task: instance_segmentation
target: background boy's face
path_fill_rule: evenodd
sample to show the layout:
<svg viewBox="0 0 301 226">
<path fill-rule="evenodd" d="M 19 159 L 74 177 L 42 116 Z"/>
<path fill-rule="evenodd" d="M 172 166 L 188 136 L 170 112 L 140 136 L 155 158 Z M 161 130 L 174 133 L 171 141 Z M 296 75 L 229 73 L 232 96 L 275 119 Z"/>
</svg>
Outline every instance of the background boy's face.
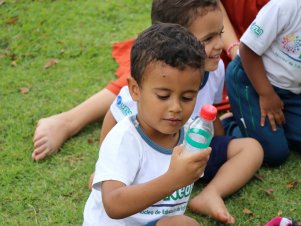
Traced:
<svg viewBox="0 0 301 226">
<path fill-rule="evenodd" d="M 202 16 L 198 16 L 192 23 L 189 27 L 189 31 L 193 33 L 197 38 L 197 39 L 203 43 L 205 50 L 207 56 L 205 62 L 205 71 L 213 71 L 217 69 L 220 58 L 221 53 L 223 49 L 224 44 L 222 40 L 223 26 L 223 16 L 221 10 L 217 8 L 217 9 L 209 11 L 209 12 Z"/>
<path fill-rule="evenodd" d="M 162 136 L 167 135 L 176 134 L 183 125 L 184 125 L 191 115 L 194 108 L 197 95 L 202 80 L 201 71 L 188 67 L 184 70 L 180 70 L 172 67 L 162 62 L 152 62 L 147 67 L 144 73 L 144 77 L 139 88 L 135 81 L 129 82 L 129 89 L 134 100 L 137 101 L 138 111 L 138 120 L 144 131 L 154 141 L 162 139 Z"/>
</svg>

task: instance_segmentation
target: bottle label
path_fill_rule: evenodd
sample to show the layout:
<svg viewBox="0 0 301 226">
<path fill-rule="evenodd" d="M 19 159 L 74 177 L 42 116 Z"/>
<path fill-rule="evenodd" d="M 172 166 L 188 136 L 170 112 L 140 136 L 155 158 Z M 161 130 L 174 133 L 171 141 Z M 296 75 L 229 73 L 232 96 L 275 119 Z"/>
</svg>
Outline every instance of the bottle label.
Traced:
<svg viewBox="0 0 301 226">
<path fill-rule="evenodd" d="M 195 148 L 202 149 L 209 147 L 211 140 L 211 134 L 201 129 L 193 128 L 189 128 L 186 134 L 186 135 L 185 139 L 187 143 Z M 195 136 L 201 137 L 202 142 L 198 142 L 192 139 L 191 137 L 197 137 Z"/>
</svg>

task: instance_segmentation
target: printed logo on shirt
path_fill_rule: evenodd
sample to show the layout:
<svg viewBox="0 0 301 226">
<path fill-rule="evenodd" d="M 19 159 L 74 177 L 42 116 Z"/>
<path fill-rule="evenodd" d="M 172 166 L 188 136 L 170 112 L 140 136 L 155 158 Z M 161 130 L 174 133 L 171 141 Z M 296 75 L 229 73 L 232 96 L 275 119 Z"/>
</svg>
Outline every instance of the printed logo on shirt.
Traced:
<svg viewBox="0 0 301 226">
<path fill-rule="evenodd" d="M 150 207 L 140 212 L 140 214 L 145 215 L 150 215 L 148 216 L 155 215 L 160 216 L 174 214 L 172 215 L 177 215 L 182 214 L 185 212 L 189 198 L 193 188 L 193 184 L 191 184 L 176 191 L 171 195 L 165 198 L 158 203 L 153 205 Z"/>
<path fill-rule="evenodd" d="M 296 58 L 293 60 L 299 61 L 300 63 L 301 55 L 301 51 L 300 53 L 301 47 L 301 39 L 298 35 L 294 33 L 295 34 L 290 34 L 283 37 L 281 43 L 283 51 L 291 56 L 291 58 Z"/>
<path fill-rule="evenodd" d="M 261 27 L 257 25 L 256 22 L 254 22 L 252 23 L 250 28 L 253 33 L 258 37 L 262 35 L 264 31 L 262 30 L 264 29 L 260 28 Z"/>
<path fill-rule="evenodd" d="M 189 197 L 191 193 L 193 186 L 193 184 L 189 185 L 176 191 L 171 195 L 166 197 L 165 199 L 164 197 L 164 201 L 168 201 L 173 200 L 175 201 L 183 198 Z"/>
<path fill-rule="evenodd" d="M 122 102 L 122 98 L 121 96 L 117 96 L 117 100 L 116 102 L 117 106 L 125 116 L 130 115 L 132 115 L 132 112 L 129 107 Z"/>
</svg>

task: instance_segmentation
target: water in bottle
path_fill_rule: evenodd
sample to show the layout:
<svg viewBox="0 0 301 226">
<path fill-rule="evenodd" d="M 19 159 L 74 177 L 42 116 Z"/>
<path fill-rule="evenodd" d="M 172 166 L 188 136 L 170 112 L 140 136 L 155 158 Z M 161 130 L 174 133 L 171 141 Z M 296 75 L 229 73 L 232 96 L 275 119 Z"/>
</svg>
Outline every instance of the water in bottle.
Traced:
<svg viewBox="0 0 301 226">
<path fill-rule="evenodd" d="M 200 111 L 199 116 L 194 119 L 190 124 L 185 136 L 184 144 L 185 146 L 184 151 L 185 155 L 187 153 L 192 153 L 197 152 L 208 147 L 209 147 L 212 138 L 214 133 L 213 122 L 215 119 L 217 114 L 217 110 L 213 105 L 208 104 L 204 105 L 203 105 Z"/>
</svg>

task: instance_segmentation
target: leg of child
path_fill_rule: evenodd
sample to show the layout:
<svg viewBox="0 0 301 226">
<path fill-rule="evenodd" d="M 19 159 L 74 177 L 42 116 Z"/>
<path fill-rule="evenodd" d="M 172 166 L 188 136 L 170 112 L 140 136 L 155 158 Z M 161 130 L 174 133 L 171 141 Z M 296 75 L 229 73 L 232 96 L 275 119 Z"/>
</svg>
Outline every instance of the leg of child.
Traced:
<svg viewBox="0 0 301 226">
<path fill-rule="evenodd" d="M 195 220 L 190 217 L 183 215 L 180 215 L 176 216 L 166 217 L 161 219 L 155 224 L 150 223 L 144 226 L 146 226 L 182 226 L 200 226 L 200 224 Z"/>
<path fill-rule="evenodd" d="M 115 99 L 116 95 L 107 89 L 104 89 L 99 92 L 71 110 L 39 120 L 34 136 L 33 140 L 34 144 L 34 150 L 31 157 L 35 160 L 39 160 L 43 159 L 48 156 L 56 153 L 67 139 L 79 132 L 82 128 L 91 123 L 102 119 L 109 108 L 114 99 Z"/>
<path fill-rule="evenodd" d="M 261 165 L 263 160 L 263 152 L 262 148 L 258 142 L 251 138 L 243 138 L 239 139 L 234 139 L 229 143 L 228 148 L 227 160 L 218 171 L 214 178 L 210 182 L 199 194 L 190 201 L 189 206 L 192 210 L 198 213 L 209 216 L 218 221 L 228 224 L 234 224 L 235 220 L 233 216 L 231 216 L 227 209 L 223 200 L 226 197 L 234 193 L 247 183 L 254 175 Z"/>
</svg>

